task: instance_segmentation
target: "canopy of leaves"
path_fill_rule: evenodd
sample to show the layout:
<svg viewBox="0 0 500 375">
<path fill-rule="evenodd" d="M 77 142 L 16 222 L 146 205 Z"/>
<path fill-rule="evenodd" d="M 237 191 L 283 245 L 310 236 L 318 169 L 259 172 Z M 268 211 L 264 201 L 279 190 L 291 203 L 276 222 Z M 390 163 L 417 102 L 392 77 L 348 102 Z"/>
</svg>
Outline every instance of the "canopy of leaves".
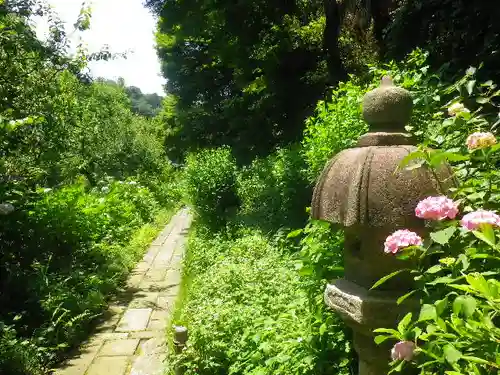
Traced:
<svg viewBox="0 0 500 375">
<path fill-rule="evenodd" d="M 430 0 L 407 0 L 399 2 L 388 29 L 386 40 L 391 57 L 401 57 L 417 47 L 425 48 L 430 51 L 431 62 L 437 66 L 449 63 L 452 70 L 456 73 L 461 72 L 471 66 L 478 66 L 483 63 L 485 68 L 481 72 L 484 76 L 497 81 L 500 77 L 500 56 L 498 52 L 498 46 L 500 42 L 500 26 L 498 22 L 500 15 L 500 9 L 496 1 Z"/>
<path fill-rule="evenodd" d="M 104 79 L 100 78 L 99 81 L 105 82 L 109 85 L 116 86 L 121 88 L 125 91 L 131 102 L 131 109 L 133 113 L 146 117 L 151 118 L 157 115 L 160 111 L 163 98 L 159 95 L 155 93 L 149 94 L 144 94 L 139 87 L 131 86 L 125 86 L 125 82 L 122 77 L 116 81 Z"/>
<path fill-rule="evenodd" d="M 268 152 L 277 144 L 286 143 L 300 136 L 303 122 L 312 105 L 322 94 L 327 78 L 327 72 L 322 50 L 322 32 L 324 25 L 323 6 L 321 1 L 239 1 L 213 1 L 185 2 L 165 1 L 160 11 L 159 31 L 157 41 L 164 74 L 168 78 L 167 89 L 175 98 L 173 123 L 168 130 L 167 143 L 173 157 L 181 158 L 186 150 L 229 144 L 239 159 Z"/>
<path fill-rule="evenodd" d="M 417 47 L 424 47 L 430 51 L 430 61 L 436 66 L 451 62 L 453 73 L 484 62 L 484 73 L 495 79 L 498 74 L 498 54 L 496 50 L 498 8 L 491 2 L 466 2 L 459 0 L 407 0 L 279 1 L 228 1 L 202 0 L 194 2 L 182 2 L 170 0 L 148 0 L 148 5 L 160 15 L 157 42 L 164 75 L 168 80 L 166 89 L 170 95 L 166 145 L 168 155 L 180 161 L 187 152 L 206 147 L 229 145 L 239 161 L 249 162 L 255 156 L 267 155 L 274 147 L 299 140 L 305 118 L 314 110 L 314 103 L 323 96 L 328 87 L 348 78 L 346 73 L 354 73 L 362 79 L 366 70 L 361 68 L 367 63 L 376 63 L 377 51 L 399 59 Z"/>
</svg>

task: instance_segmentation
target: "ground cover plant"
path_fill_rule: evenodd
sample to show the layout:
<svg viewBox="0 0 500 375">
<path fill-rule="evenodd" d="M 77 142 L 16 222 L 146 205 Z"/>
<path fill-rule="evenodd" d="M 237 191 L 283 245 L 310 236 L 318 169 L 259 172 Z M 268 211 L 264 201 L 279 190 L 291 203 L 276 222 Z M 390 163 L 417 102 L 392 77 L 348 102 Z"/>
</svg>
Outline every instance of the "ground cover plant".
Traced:
<svg viewBox="0 0 500 375">
<path fill-rule="evenodd" d="M 351 361 L 352 350 L 338 319 L 325 310 L 319 292 L 321 280 L 311 277 L 314 268 L 307 268 L 307 272 L 299 273 L 298 269 L 302 267 L 300 258 L 276 238 L 271 239 L 256 229 L 249 229 L 232 237 L 222 234 L 216 235 L 195 229 L 190 235 L 188 256 L 184 266 L 183 286 L 185 293 L 174 323 L 187 325 L 190 330 L 189 344 L 186 350 L 171 363 L 172 367 L 178 365 L 183 367 L 187 374 L 309 374 L 331 373 L 349 374 L 353 365 Z M 323 230 L 310 228 L 309 238 L 322 232 L 324 241 L 322 246 L 338 246 L 338 240 Z M 338 258 L 332 264 L 340 263 Z M 332 362 L 332 356 L 338 359 Z"/>
</svg>

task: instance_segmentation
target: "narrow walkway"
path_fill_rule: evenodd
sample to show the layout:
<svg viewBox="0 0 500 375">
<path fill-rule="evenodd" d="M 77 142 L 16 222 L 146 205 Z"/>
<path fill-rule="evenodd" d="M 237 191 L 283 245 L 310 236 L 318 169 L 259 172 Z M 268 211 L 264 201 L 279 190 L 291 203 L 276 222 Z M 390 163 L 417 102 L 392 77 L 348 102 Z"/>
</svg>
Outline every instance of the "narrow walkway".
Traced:
<svg viewBox="0 0 500 375">
<path fill-rule="evenodd" d="M 187 209 L 182 209 L 173 217 L 171 221 L 151 245 L 142 262 L 138 264 L 132 273 L 125 289 L 111 305 L 103 320 L 87 343 L 83 344 L 77 354 L 54 373 L 57 375 L 163 375 L 166 355 L 166 330 L 173 304 L 178 293 L 181 276 L 181 264 L 187 232 L 192 218 Z"/>
</svg>

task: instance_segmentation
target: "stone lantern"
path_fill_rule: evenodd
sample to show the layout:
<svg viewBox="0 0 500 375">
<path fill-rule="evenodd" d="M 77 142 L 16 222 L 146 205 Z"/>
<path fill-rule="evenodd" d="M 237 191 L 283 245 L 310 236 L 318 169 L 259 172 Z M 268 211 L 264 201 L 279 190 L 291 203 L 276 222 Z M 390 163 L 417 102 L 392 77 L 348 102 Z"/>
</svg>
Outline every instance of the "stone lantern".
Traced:
<svg viewBox="0 0 500 375">
<path fill-rule="evenodd" d="M 412 281 L 409 276 L 402 273 L 376 289 L 370 290 L 374 283 L 383 277 L 408 265 L 392 255 L 384 253 L 384 243 L 387 236 L 399 229 L 408 229 L 425 236 L 425 222 L 415 216 L 415 207 L 419 201 L 429 196 L 443 194 L 440 189 L 452 185 L 451 172 L 448 166 L 442 165 L 435 173 L 424 167 L 412 169 L 399 168 L 402 159 L 416 149 L 410 136 L 403 131 L 410 118 L 413 104 L 411 96 L 407 90 L 394 86 L 389 77 L 384 77 L 380 86 L 366 94 L 363 100 L 363 115 L 371 131 L 359 138 L 356 147 L 342 151 L 330 160 L 323 171 L 315 187 L 311 209 L 313 218 L 327 221 L 344 229 L 344 278 L 334 281 L 326 287 L 325 301 L 329 307 L 336 311 L 353 330 L 354 345 L 359 357 L 359 375 L 387 375 L 391 342 L 380 346 L 374 343 L 373 329 L 395 327 L 398 320 L 414 307 L 410 303 L 398 306 L 396 300 L 412 288 Z"/>
</svg>

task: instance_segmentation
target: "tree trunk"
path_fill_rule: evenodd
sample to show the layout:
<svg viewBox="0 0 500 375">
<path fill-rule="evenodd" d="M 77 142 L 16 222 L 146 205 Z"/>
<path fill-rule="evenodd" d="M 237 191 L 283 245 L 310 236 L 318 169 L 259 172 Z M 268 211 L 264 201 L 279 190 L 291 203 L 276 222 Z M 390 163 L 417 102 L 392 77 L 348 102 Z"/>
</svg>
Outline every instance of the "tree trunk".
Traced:
<svg viewBox="0 0 500 375">
<path fill-rule="evenodd" d="M 393 0 L 372 0 L 371 2 L 369 11 L 373 20 L 374 31 L 374 35 L 378 45 L 380 55 L 384 56 L 386 52 L 386 47 L 384 39 L 384 32 L 391 20 L 390 13 L 393 7 Z"/>
<path fill-rule="evenodd" d="M 341 7 L 337 2 L 337 0 L 324 0 L 324 7 L 326 23 L 323 35 L 323 46 L 326 56 L 329 75 L 330 85 L 335 85 L 339 82 L 348 78 L 346 70 L 341 60 L 339 45 L 338 41 L 339 37 L 342 20 L 342 11 Z"/>
</svg>

